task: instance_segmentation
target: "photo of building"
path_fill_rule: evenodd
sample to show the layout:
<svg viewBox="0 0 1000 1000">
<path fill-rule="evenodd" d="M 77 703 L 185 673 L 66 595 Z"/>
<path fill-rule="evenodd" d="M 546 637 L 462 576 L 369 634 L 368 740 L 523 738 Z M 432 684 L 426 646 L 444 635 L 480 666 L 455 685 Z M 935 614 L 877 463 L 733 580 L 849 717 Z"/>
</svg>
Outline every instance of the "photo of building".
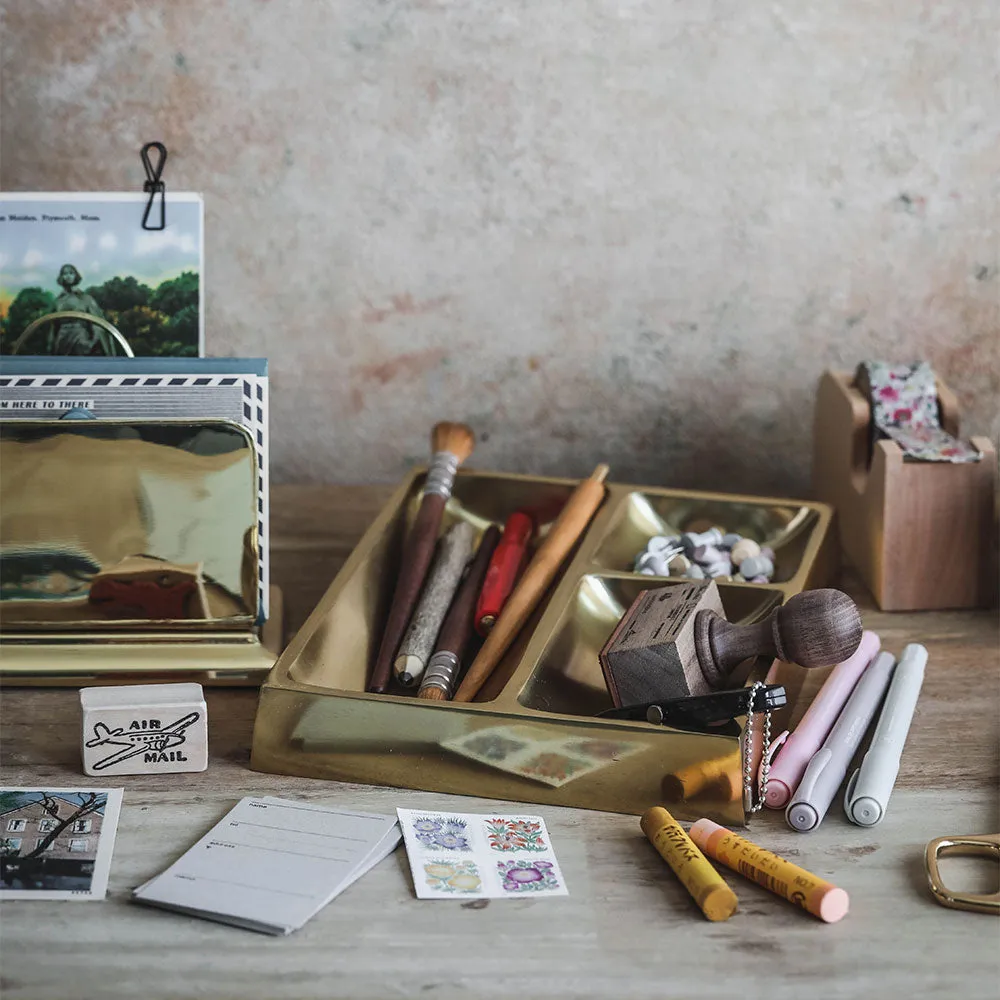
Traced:
<svg viewBox="0 0 1000 1000">
<path fill-rule="evenodd" d="M 83 792 L 53 793 L 32 791 L 22 793 L 12 792 L 0 794 L 0 896 L 5 890 L 24 889 L 56 889 L 70 891 L 87 891 L 91 884 L 104 815 L 107 795 Z"/>
</svg>

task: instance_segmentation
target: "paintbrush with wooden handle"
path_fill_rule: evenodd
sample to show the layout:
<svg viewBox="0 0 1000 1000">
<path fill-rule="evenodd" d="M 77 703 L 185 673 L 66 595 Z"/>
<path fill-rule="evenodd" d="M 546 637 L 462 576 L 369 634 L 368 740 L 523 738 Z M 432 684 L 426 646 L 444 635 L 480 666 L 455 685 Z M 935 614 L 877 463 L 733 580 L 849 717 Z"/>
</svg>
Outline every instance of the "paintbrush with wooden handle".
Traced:
<svg viewBox="0 0 1000 1000">
<path fill-rule="evenodd" d="M 398 577 L 380 647 L 368 686 L 369 692 L 384 693 L 389 685 L 394 660 L 418 599 L 432 559 L 446 503 L 450 496 L 458 467 L 470 456 L 475 444 L 475 437 L 468 425 L 441 421 L 433 427 L 431 438 L 433 457 L 427 472 L 420 507 L 406 541 Z"/>
<path fill-rule="evenodd" d="M 471 701 L 498 665 L 502 657 L 543 598 L 546 591 L 603 500 L 605 493 L 604 481 L 610 469 L 603 464 L 597 467 L 592 475 L 577 486 L 548 532 L 507 601 L 491 631 L 456 692 L 454 700 L 460 702 Z"/>
</svg>

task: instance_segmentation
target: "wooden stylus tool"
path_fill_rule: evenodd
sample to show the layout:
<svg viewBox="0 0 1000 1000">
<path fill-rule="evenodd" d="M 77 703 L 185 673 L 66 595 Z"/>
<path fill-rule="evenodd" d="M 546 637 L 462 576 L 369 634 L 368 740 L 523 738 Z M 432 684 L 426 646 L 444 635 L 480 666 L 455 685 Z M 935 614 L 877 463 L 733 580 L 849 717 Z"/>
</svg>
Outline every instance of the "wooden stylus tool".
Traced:
<svg viewBox="0 0 1000 1000">
<path fill-rule="evenodd" d="M 466 702 L 471 701 L 498 665 L 501 659 L 542 599 L 546 591 L 573 547 L 583 533 L 605 496 L 604 481 L 610 468 L 601 463 L 590 477 L 577 486 L 535 553 L 508 599 L 501 613 L 455 694 L 455 701 Z"/>
</svg>

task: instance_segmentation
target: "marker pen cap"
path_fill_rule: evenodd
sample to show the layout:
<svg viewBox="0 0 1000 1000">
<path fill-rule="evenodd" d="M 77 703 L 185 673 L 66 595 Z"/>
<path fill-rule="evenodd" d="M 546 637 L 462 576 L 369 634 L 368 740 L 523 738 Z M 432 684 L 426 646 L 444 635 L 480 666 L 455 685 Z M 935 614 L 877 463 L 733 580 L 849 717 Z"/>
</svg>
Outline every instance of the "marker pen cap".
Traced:
<svg viewBox="0 0 1000 1000">
<path fill-rule="evenodd" d="M 819 824 L 819 817 L 815 808 L 806 802 L 799 802 L 790 806 L 786 812 L 786 820 L 792 828 L 800 832 L 809 832 Z"/>
<path fill-rule="evenodd" d="M 851 804 L 850 811 L 850 818 L 857 824 L 863 826 L 874 826 L 882 819 L 882 808 L 875 799 L 866 796 L 858 799 Z"/>
<path fill-rule="evenodd" d="M 791 791 L 788 785 L 782 779 L 769 778 L 766 785 L 765 792 L 765 803 L 767 807 L 774 809 L 780 809 L 785 807 L 791 795 Z"/>
</svg>

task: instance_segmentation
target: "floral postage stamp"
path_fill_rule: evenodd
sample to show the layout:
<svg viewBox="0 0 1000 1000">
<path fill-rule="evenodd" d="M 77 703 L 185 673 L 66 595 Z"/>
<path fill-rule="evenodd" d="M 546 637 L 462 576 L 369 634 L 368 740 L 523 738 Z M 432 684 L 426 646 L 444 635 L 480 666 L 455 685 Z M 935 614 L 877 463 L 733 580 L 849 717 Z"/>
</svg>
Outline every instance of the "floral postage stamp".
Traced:
<svg viewBox="0 0 1000 1000">
<path fill-rule="evenodd" d="M 467 833 L 467 821 L 461 817 L 433 815 L 418 816 L 412 823 L 416 839 L 428 850 L 437 851 L 462 852 L 471 851 Z"/>
<path fill-rule="evenodd" d="M 497 869 L 502 881 L 502 886 L 505 891 L 514 893 L 535 892 L 559 888 L 559 881 L 555 873 L 554 866 L 551 862 L 540 860 L 511 860 L 497 863 Z"/>
<path fill-rule="evenodd" d="M 424 899 L 440 899 L 461 897 L 500 898 L 511 896 L 567 895 L 568 891 L 552 847 L 544 820 L 540 816 L 460 813 L 401 809 L 397 812 L 405 843 L 416 895 Z"/>
<path fill-rule="evenodd" d="M 493 817 L 486 822 L 486 827 L 490 849 L 497 851 L 511 852 L 520 850 L 534 852 L 547 850 L 547 846 L 542 835 L 541 822 L 530 818 L 508 817 Z"/>
<path fill-rule="evenodd" d="M 457 894 L 462 895 L 477 894 L 482 885 L 478 867 L 475 862 L 462 860 L 444 860 L 435 862 L 428 862 L 423 865 L 426 879 L 426 885 L 435 890 L 448 894 Z"/>
</svg>

